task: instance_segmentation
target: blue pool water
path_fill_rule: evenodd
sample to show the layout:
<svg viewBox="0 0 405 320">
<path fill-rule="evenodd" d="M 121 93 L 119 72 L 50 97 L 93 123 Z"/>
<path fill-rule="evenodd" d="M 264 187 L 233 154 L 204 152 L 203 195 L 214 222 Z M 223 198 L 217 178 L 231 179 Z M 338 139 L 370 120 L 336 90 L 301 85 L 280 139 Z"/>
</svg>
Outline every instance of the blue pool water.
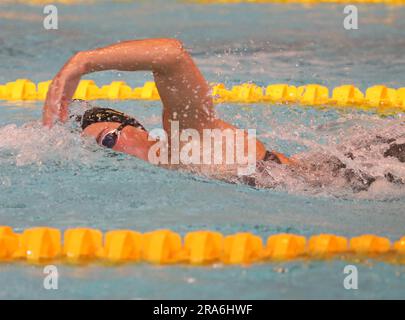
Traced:
<svg viewBox="0 0 405 320">
<path fill-rule="evenodd" d="M 99 149 L 90 141 L 85 141 L 65 128 L 56 128 L 51 134 L 30 123 L 41 118 L 41 102 L 13 103 L 0 100 L 0 225 L 9 225 L 20 231 L 31 226 L 46 225 L 63 229 L 84 225 L 104 230 L 130 228 L 141 231 L 168 228 L 183 234 L 191 230 L 212 229 L 227 234 L 240 231 L 251 231 L 263 237 L 280 232 L 292 232 L 306 236 L 323 232 L 352 236 L 365 233 L 374 233 L 395 240 L 405 234 L 405 194 L 386 194 L 380 189 L 364 197 L 337 197 L 332 193 L 309 194 L 290 190 L 257 190 L 241 185 L 233 185 L 154 167 L 131 157 Z M 405 87 L 405 7 L 360 6 L 360 30 L 346 31 L 343 27 L 343 6 L 323 5 L 308 8 L 297 5 L 258 5 L 248 4 L 207 6 L 166 1 L 151 1 L 139 3 L 112 3 L 101 1 L 95 5 L 59 6 L 59 31 L 45 31 L 42 26 L 42 7 L 0 4 L 0 84 L 19 78 L 29 78 L 36 82 L 50 79 L 73 53 L 124 39 L 155 37 L 177 37 L 183 41 L 210 82 L 224 82 L 227 86 L 252 81 L 260 85 L 285 82 L 297 85 L 319 83 L 331 87 L 352 82 L 363 90 L 372 85 L 381 83 L 395 87 Z M 42 268 L 23 264 L 0 264 L 0 298 L 168 298 L 236 298 L 405 298 L 405 267 L 374 262 L 359 264 L 359 290 L 347 291 L 343 286 L 345 261 L 324 262 L 296 262 L 281 264 L 261 264 L 248 267 L 208 267 L 129 265 L 113 268 L 95 264 L 81 267 L 60 266 L 59 290 L 50 292 L 43 289 Z M 259 135 L 268 146 L 289 154 L 308 150 L 306 144 L 286 138 L 294 132 L 321 145 L 324 138 L 342 132 L 355 132 L 358 123 L 370 128 L 384 128 L 400 118 L 382 118 L 366 113 L 280 106 L 223 104 L 217 107 L 220 116 L 242 127 L 257 128 Z M 161 107 L 159 102 L 119 101 L 98 101 L 101 106 L 109 105 L 137 116 L 150 128 L 159 126 Z M 147 73 L 104 72 L 86 77 L 101 85 L 122 78 L 134 88 L 153 78 Z"/>
</svg>

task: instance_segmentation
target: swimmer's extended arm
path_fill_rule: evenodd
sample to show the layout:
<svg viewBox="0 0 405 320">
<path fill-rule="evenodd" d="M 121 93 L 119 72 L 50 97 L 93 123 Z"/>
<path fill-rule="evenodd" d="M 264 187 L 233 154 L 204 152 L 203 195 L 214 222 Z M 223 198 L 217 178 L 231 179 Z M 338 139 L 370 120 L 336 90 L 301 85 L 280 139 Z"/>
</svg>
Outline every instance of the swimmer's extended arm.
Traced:
<svg viewBox="0 0 405 320">
<path fill-rule="evenodd" d="M 81 77 L 86 74 L 99 71 L 110 70 L 130 71 L 147 70 L 152 71 L 164 107 L 163 114 L 163 124 L 165 129 L 169 130 L 169 120 L 179 120 L 180 128 L 192 128 L 201 129 L 208 126 L 215 118 L 212 98 L 209 93 L 209 87 L 203 76 L 188 53 L 184 50 L 180 41 L 173 39 L 147 39 L 122 42 L 102 48 L 77 53 L 66 63 L 53 80 L 48 93 L 44 107 L 43 120 L 44 125 L 51 126 L 55 120 L 67 121 L 68 115 L 68 105 L 73 96 Z"/>
</svg>

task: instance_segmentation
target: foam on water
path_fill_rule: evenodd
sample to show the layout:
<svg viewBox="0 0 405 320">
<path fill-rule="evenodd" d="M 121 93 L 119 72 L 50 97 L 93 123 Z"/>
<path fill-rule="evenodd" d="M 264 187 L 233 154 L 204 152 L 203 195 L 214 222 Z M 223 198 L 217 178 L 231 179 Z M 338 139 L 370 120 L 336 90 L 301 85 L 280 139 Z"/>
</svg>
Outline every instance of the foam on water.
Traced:
<svg viewBox="0 0 405 320">
<path fill-rule="evenodd" d="M 383 155 L 394 143 L 399 144 L 405 143 L 405 122 L 401 117 L 397 118 L 386 119 L 368 115 L 353 116 L 354 125 L 347 127 L 347 119 L 343 119 L 324 125 L 305 126 L 301 124 L 289 123 L 288 130 L 282 125 L 272 124 L 272 131 L 266 134 L 267 139 L 283 139 L 306 147 L 308 151 L 300 153 L 294 156 L 299 165 L 290 167 L 282 166 L 272 163 L 265 163 L 265 169 L 256 174 L 256 184 L 261 187 L 270 187 L 281 188 L 290 192 L 317 194 L 327 194 L 342 197 L 349 197 L 353 196 L 357 198 L 386 199 L 399 198 L 405 194 L 405 164 L 395 157 L 387 157 Z"/>
<path fill-rule="evenodd" d="M 58 163 L 73 164 L 77 163 L 86 164 L 90 164 L 95 161 L 100 154 L 94 151 L 95 146 L 93 142 L 88 139 L 82 137 L 76 132 L 64 126 L 59 125 L 55 125 L 52 129 L 44 128 L 39 121 L 27 123 L 21 126 L 14 124 L 10 124 L 0 128 L 0 163 L 13 163 L 17 166 L 37 165 L 41 165 L 45 163 Z"/>
<path fill-rule="evenodd" d="M 353 116 L 354 126 L 345 126 L 347 119 L 342 119 L 323 125 L 313 125 L 307 126 L 297 123 L 290 123 L 288 130 L 281 124 L 271 123 L 272 130 L 260 138 L 279 139 L 292 142 L 305 147 L 308 151 L 302 152 L 294 156 L 301 165 L 291 167 L 268 162 L 255 175 L 256 187 L 281 189 L 293 193 L 302 193 L 316 195 L 331 195 L 341 197 L 351 197 L 371 199 L 396 199 L 405 195 L 405 164 L 394 157 L 385 157 L 384 153 L 392 143 L 405 143 L 405 121 L 401 118 L 383 119 L 366 115 Z M 92 139 L 82 137 L 79 130 L 72 128 L 72 123 L 63 126 L 58 124 L 51 129 L 43 128 L 39 121 L 27 123 L 21 126 L 10 124 L 0 128 L 0 163 L 10 163 L 20 166 L 51 164 L 72 166 L 79 165 L 93 166 L 110 151 L 98 147 Z M 122 161 L 118 161 L 117 168 L 122 165 Z"/>
</svg>

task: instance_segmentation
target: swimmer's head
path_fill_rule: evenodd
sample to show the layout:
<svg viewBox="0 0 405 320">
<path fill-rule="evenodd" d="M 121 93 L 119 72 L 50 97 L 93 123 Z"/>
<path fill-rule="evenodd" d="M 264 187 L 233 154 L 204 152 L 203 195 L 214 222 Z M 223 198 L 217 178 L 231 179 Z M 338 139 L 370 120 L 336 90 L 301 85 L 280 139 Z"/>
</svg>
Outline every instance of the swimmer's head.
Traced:
<svg viewBox="0 0 405 320">
<path fill-rule="evenodd" d="M 102 108 L 96 107 L 86 111 L 82 116 L 77 116 L 75 120 L 81 123 L 82 130 L 86 129 L 90 125 L 95 123 L 106 122 L 116 122 L 126 126 L 130 126 L 141 129 L 141 130 L 146 131 L 146 129 L 136 119 L 116 110 L 108 108 Z"/>
<path fill-rule="evenodd" d="M 76 121 L 80 123 L 83 131 L 86 131 L 95 137 L 98 144 L 108 148 L 113 148 L 117 143 L 120 135 L 124 128 L 129 126 L 137 129 L 144 133 L 148 132 L 146 130 L 136 119 L 116 110 L 108 108 L 102 108 L 96 107 L 88 110 L 81 116 L 76 116 Z M 97 124 L 97 126 L 91 126 Z"/>
</svg>

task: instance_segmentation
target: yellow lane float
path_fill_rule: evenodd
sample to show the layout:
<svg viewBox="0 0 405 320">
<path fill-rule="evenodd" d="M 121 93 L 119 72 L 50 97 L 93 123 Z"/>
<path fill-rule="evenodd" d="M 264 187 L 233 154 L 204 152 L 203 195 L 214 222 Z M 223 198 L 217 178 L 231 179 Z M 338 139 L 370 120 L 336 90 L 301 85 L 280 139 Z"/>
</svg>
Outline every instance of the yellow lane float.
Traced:
<svg viewBox="0 0 405 320">
<path fill-rule="evenodd" d="M 330 89 L 318 84 L 309 84 L 297 87 L 289 84 L 271 84 L 263 88 L 253 83 L 245 83 L 228 88 L 222 83 L 213 83 L 211 92 L 215 103 L 241 103 L 250 104 L 254 103 L 277 104 L 293 104 L 305 106 L 340 108 L 347 107 L 377 112 L 381 114 L 393 114 L 405 112 L 405 87 L 396 89 L 381 85 L 377 85 L 367 88 L 364 94 L 359 88 L 349 84 Z M 81 80 L 74 95 L 74 99 L 91 100 L 146 100 L 153 101 L 160 100 L 157 88 L 154 82 L 146 82 L 143 86 L 132 88 L 124 81 L 114 81 L 109 84 L 100 87 L 92 80 Z M 28 79 L 18 79 L 0 86 L 0 100 L 17 101 L 44 101 L 52 81 L 46 81 L 36 84 Z"/>
<path fill-rule="evenodd" d="M 75 263 L 97 261 L 113 264 L 119 263 L 140 262 L 163 265 L 170 264 L 208 265 L 221 263 L 225 265 L 247 265 L 255 263 L 281 262 L 295 260 L 317 260 L 338 258 L 361 259 L 371 258 L 392 263 L 405 264 L 405 236 L 393 243 L 387 238 L 374 235 L 361 235 L 349 239 L 345 237 L 329 234 L 312 235 L 308 240 L 305 236 L 285 233 L 270 235 L 265 244 L 262 238 L 254 234 L 247 232 L 225 235 L 215 231 L 203 230 L 189 232 L 183 237 L 178 233 L 165 229 L 142 233 L 131 230 L 112 230 L 103 234 L 100 230 L 88 228 L 70 228 L 63 233 L 58 229 L 46 227 L 29 228 L 21 233 L 15 233 L 11 227 L 5 226 L 0 226 L 0 261 L 12 262 L 17 261 L 25 261 L 31 263 L 62 262 Z"/>
</svg>

